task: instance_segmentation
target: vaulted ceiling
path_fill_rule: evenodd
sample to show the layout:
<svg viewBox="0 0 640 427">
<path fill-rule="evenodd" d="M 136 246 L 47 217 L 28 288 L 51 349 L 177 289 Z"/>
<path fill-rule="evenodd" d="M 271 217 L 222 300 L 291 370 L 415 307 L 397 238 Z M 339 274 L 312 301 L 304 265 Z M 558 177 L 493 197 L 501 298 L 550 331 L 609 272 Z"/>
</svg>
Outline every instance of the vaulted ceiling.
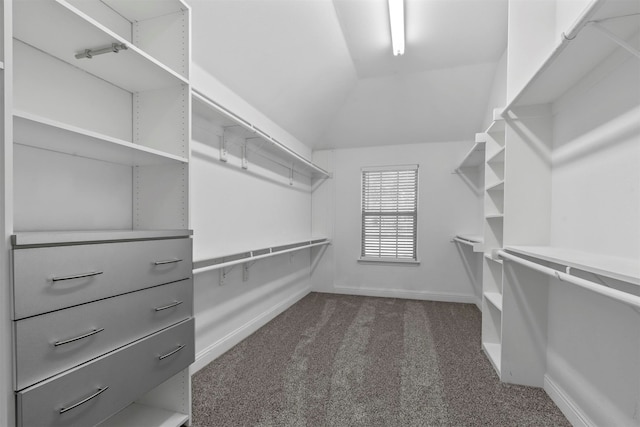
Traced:
<svg viewBox="0 0 640 427">
<path fill-rule="evenodd" d="M 193 60 L 221 82 L 307 145 L 315 149 L 472 139 L 481 128 L 497 63 L 506 47 L 507 19 L 507 0 L 405 0 L 406 32 L 406 50 L 404 56 L 392 56 L 386 0 L 189 0 L 193 13 Z"/>
</svg>

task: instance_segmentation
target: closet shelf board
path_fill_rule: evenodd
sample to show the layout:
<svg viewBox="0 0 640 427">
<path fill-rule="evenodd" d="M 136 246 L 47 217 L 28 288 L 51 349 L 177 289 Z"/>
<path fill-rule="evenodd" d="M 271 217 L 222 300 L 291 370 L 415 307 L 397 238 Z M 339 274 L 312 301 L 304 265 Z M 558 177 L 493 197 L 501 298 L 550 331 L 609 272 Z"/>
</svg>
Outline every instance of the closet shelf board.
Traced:
<svg viewBox="0 0 640 427">
<path fill-rule="evenodd" d="M 108 242 L 130 240 L 143 240 L 162 239 L 190 237 L 194 231 L 187 229 L 177 229 L 175 230 L 120 230 L 72 231 L 50 231 L 16 232 L 12 237 L 12 247 L 49 246 L 72 244 L 106 243 Z"/>
<path fill-rule="evenodd" d="M 496 308 L 500 311 L 502 311 L 502 295 L 496 292 L 484 292 L 484 296 L 487 301 L 488 301 Z"/>
<path fill-rule="evenodd" d="M 459 165 L 456 170 L 464 168 L 470 168 L 477 167 L 483 164 L 484 159 L 485 147 L 485 142 L 476 142 L 469 152 L 465 156 Z"/>
<path fill-rule="evenodd" d="M 101 427 L 133 426 L 140 427 L 177 427 L 182 426 L 185 422 L 189 420 L 189 416 L 178 412 L 173 412 L 159 408 L 137 403 L 133 403 L 120 412 L 100 424 Z"/>
<path fill-rule="evenodd" d="M 165 0 L 143 1 L 119 0 L 100 0 L 119 14 L 131 22 L 143 21 L 182 11 L 187 10 L 188 6 L 183 2 L 179 0 Z"/>
<path fill-rule="evenodd" d="M 491 262 L 493 262 L 499 264 L 503 264 L 503 261 L 500 259 L 495 258 L 489 253 L 485 253 L 485 258 Z"/>
<path fill-rule="evenodd" d="M 511 253 L 525 256 L 589 272 L 594 274 L 619 280 L 637 285 L 640 285 L 640 260 L 628 258 L 616 257 L 591 253 L 558 247 L 542 246 L 508 246 L 504 249 Z"/>
<path fill-rule="evenodd" d="M 187 163 L 188 159 L 137 144 L 104 135 L 21 111 L 14 111 L 14 143 L 44 149 L 61 153 L 119 164 L 133 166 Z"/>
<path fill-rule="evenodd" d="M 505 158 L 505 147 L 503 146 L 495 153 L 487 159 L 487 163 L 490 164 L 494 164 L 503 163 Z"/>
<path fill-rule="evenodd" d="M 640 2 L 634 0 L 616 1 L 598 0 L 591 3 L 571 29 L 565 32 L 568 36 L 560 41 L 538 70 L 520 92 L 515 95 L 505 110 L 505 114 L 511 109 L 519 106 L 552 103 L 578 82 L 590 71 L 616 50 L 619 46 L 592 26 L 592 22 L 599 21 L 602 26 L 607 27 L 607 19 L 640 13 Z M 640 30 L 640 22 L 635 15 L 615 19 L 615 34 L 624 41 Z"/>
<path fill-rule="evenodd" d="M 262 131 L 249 122 L 238 116 L 232 112 L 205 97 L 197 92 L 193 91 L 192 98 L 193 114 L 203 118 L 223 128 L 233 128 L 232 133 L 241 138 L 251 138 L 247 142 L 256 143 L 260 146 L 256 151 L 263 151 L 284 159 L 292 164 L 294 170 L 309 173 L 312 177 L 329 178 L 330 174 L 326 171 L 287 147 Z"/>
<path fill-rule="evenodd" d="M 486 191 L 504 191 L 504 181 L 501 181 L 497 183 L 486 188 Z"/>
<path fill-rule="evenodd" d="M 501 345 L 494 343 L 483 343 L 482 345 L 486 355 L 492 364 L 496 372 L 500 373 L 501 369 L 500 370 L 501 364 Z"/>
<path fill-rule="evenodd" d="M 187 80 L 115 33 L 67 3 L 63 0 L 49 1 L 39 1 L 19 0 L 14 3 L 14 37 L 23 42 L 47 53 L 71 65 L 133 93 L 183 84 L 188 84 Z M 128 48 L 117 53 L 108 53 L 90 58 L 75 59 L 75 55 L 89 49 L 105 48 L 113 43 L 126 44 Z"/>
<path fill-rule="evenodd" d="M 501 214 L 497 213 L 495 214 L 488 214 L 484 217 L 488 220 L 494 220 L 503 219 L 504 215 L 505 214 Z"/>
</svg>

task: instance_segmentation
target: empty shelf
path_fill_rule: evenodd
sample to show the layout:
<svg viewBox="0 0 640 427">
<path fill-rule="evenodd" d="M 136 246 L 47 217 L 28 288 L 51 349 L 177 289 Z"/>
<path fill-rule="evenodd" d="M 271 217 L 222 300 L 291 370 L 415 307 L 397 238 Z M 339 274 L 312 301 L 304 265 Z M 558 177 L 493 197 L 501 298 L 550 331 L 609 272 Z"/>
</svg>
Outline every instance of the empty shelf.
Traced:
<svg viewBox="0 0 640 427">
<path fill-rule="evenodd" d="M 457 172 L 459 169 L 468 168 L 472 168 L 477 167 L 483 164 L 485 155 L 485 142 L 476 142 L 472 148 L 465 156 L 459 165 L 456 169 Z"/>
<path fill-rule="evenodd" d="M 488 358 L 492 364 L 497 373 L 500 374 L 501 370 L 501 345 L 494 343 L 483 343 L 483 348 Z"/>
<path fill-rule="evenodd" d="M 151 148 L 87 130 L 23 112 L 14 111 L 14 143 L 71 155 L 120 164 L 134 166 L 180 163 L 187 163 L 188 159 Z"/>
<path fill-rule="evenodd" d="M 487 301 L 488 301 L 496 308 L 500 311 L 502 311 L 502 295 L 496 292 L 484 292 L 484 296 Z"/>
<path fill-rule="evenodd" d="M 501 181 L 497 183 L 490 186 L 486 188 L 486 191 L 504 191 L 504 181 Z"/>
<path fill-rule="evenodd" d="M 564 248 L 545 246 L 509 246 L 504 249 L 509 252 L 522 255 L 589 272 L 594 274 L 619 280 L 638 285 L 640 285 L 640 261 L 635 259 L 616 257 L 601 255 Z"/>
<path fill-rule="evenodd" d="M 634 1 L 610 1 L 598 0 L 592 2 L 574 27 L 565 32 L 569 36 L 560 40 L 550 55 L 520 92 L 516 94 L 505 110 L 505 112 L 516 106 L 545 104 L 552 103 L 578 82 L 589 72 L 615 51 L 619 46 L 596 29 L 591 27 L 590 23 L 614 17 L 620 17 L 640 13 L 640 2 Z M 624 40 L 640 30 L 640 25 L 637 17 L 629 16 L 625 18 L 616 19 L 616 36 Z M 606 27 L 607 22 L 601 24 Z"/>
</svg>

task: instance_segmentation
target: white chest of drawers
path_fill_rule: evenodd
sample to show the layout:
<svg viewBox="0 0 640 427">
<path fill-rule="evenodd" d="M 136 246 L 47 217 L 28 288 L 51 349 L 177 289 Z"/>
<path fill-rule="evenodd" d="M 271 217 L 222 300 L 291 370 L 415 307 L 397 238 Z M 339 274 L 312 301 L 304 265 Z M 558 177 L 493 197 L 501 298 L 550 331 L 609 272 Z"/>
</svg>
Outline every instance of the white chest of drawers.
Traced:
<svg viewBox="0 0 640 427">
<path fill-rule="evenodd" d="M 98 424 L 126 407 L 147 392 L 187 368 L 194 358 L 193 282 L 190 231 L 182 231 L 169 238 L 153 238 L 154 232 L 135 240 L 108 240 L 108 232 L 101 241 L 81 242 L 82 238 L 66 243 L 63 238 L 21 239 L 19 235 L 14 239 L 13 262 L 14 352 L 15 356 L 14 383 L 17 401 L 18 426 L 88 426 Z"/>
</svg>

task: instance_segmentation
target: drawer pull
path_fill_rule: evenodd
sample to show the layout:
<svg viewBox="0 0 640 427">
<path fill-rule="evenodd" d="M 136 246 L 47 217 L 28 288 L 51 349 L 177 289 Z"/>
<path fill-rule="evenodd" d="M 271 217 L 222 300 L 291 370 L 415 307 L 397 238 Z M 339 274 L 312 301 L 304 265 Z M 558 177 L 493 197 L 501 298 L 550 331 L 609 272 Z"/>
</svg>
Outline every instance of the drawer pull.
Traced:
<svg viewBox="0 0 640 427">
<path fill-rule="evenodd" d="M 174 259 L 172 260 L 155 261 L 154 264 L 154 265 L 158 266 L 159 265 L 163 265 L 167 264 L 176 263 L 183 261 L 182 259 Z"/>
<path fill-rule="evenodd" d="M 154 308 L 156 312 L 159 311 L 165 310 L 179 305 L 183 303 L 183 301 L 176 301 L 168 305 L 161 307 Z"/>
<path fill-rule="evenodd" d="M 53 282 L 69 280 L 77 279 L 95 276 L 102 274 L 103 274 L 103 271 L 96 271 L 94 272 L 84 273 L 75 275 L 59 277 L 53 277 L 52 280 Z"/>
<path fill-rule="evenodd" d="M 52 345 L 57 346 L 58 346 L 66 344 L 80 340 L 89 337 L 98 333 L 104 331 L 104 327 L 99 329 L 94 329 L 91 331 L 85 334 L 69 339 L 61 341 L 57 341 Z"/>
<path fill-rule="evenodd" d="M 93 394 L 82 400 L 68 407 L 61 408 L 59 411 L 60 415 L 75 408 L 93 399 L 98 396 L 105 391 L 109 389 L 108 385 L 107 387 L 100 388 Z"/>
<path fill-rule="evenodd" d="M 186 346 L 184 345 L 180 345 L 180 346 L 172 351 L 164 355 L 158 356 L 158 360 L 162 360 L 173 355 L 184 348 Z"/>
</svg>

